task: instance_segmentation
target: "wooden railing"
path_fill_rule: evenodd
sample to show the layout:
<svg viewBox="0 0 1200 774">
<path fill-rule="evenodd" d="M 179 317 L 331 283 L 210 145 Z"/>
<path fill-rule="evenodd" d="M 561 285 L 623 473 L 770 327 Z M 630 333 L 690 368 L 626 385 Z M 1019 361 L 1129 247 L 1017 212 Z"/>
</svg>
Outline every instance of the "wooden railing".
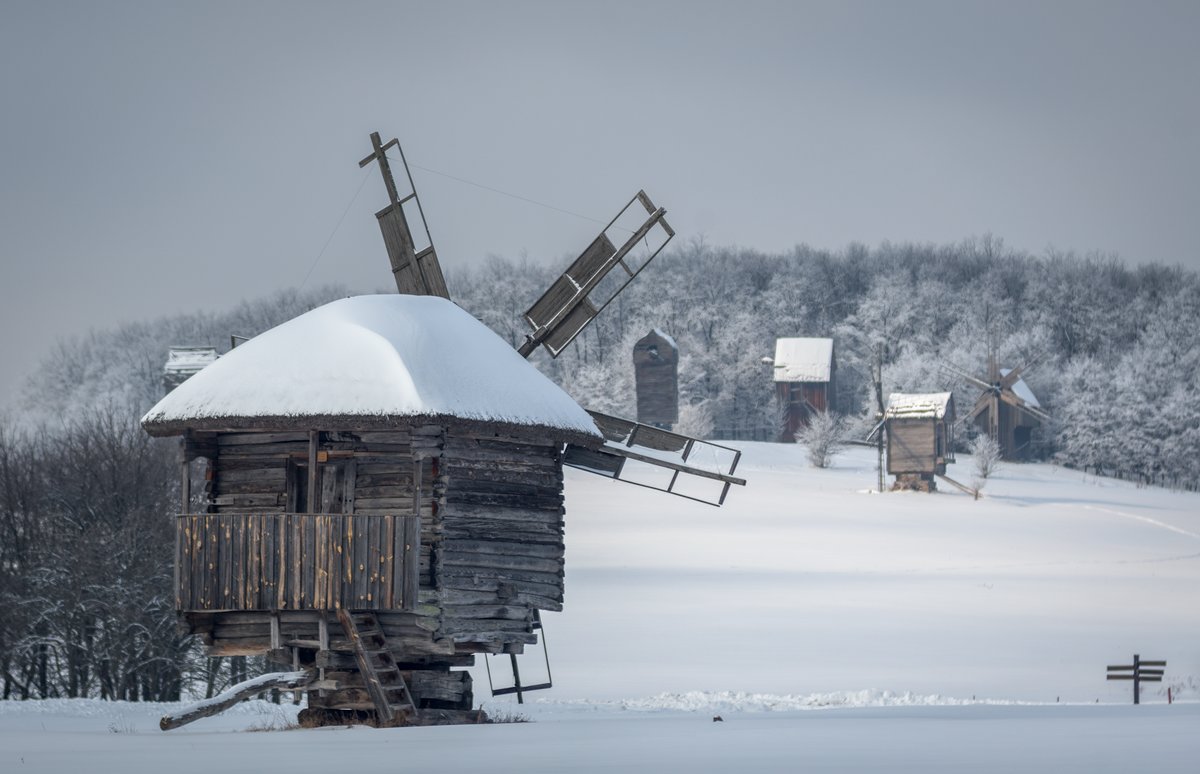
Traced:
<svg viewBox="0 0 1200 774">
<path fill-rule="evenodd" d="M 185 611 L 226 610 L 255 610 L 414 609 L 419 581 L 419 516 L 407 515 L 252 513 L 216 513 L 178 515 L 176 539 L 176 608 Z"/>
</svg>

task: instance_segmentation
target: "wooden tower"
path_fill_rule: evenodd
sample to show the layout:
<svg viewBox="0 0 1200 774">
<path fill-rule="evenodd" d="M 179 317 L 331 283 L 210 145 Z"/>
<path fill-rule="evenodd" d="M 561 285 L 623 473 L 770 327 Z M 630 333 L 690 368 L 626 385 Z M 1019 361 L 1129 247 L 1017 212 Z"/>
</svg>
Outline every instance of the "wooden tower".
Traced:
<svg viewBox="0 0 1200 774">
<path fill-rule="evenodd" d="M 781 338 L 777 340 L 773 367 L 777 401 L 783 413 L 779 441 L 787 443 L 795 442 L 795 434 L 802 427 L 807 425 L 811 414 L 830 410 L 836 391 L 836 363 L 833 340 L 829 338 Z"/>
<path fill-rule="evenodd" d="M 945 476 L 947 462 L 953 462 L 953 428 L 956 420 L 952 392 L 922 394 L 893 393 L 889 397 L 884 416 L 887 451 L 887 472 L 898 479 L 892 489 L 915 489 L 930 491 L 936 488 L 934 476 Z"/>
<path fill-rule="evenodd" d="M 669 430 L 678 420 L 678 348 L 673 338 L 656 328 L 636 343 L 633 350 L 637 400 L 637 422 Z"/>
</svg>

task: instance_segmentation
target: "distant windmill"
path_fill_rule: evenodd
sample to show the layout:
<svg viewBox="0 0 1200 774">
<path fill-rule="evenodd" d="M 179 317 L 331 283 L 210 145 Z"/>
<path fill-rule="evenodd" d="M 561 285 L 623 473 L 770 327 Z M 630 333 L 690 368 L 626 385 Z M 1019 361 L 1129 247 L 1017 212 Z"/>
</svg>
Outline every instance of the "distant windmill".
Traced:
<svg viewBox="0 0 1200 774">
<path fill-rule="evenodd" d="M 1027 456 L 1032 431 L 1038 424 L 1052 422 L 1051 417 L 1041 409 L 1035 397 L 1022 378 L 1036 363 L 1036 358 L 1014 369 L 1000 368 L 994 346 L 989 350 L 986 376 L 978 377 L 952 364 L 944 363 L 943 367 L 982 390 L 973 407 L 963 418 L 962 422 L 975 422 L 999 444 L 1004 460 L 1018 460 Z"/>
</svg>

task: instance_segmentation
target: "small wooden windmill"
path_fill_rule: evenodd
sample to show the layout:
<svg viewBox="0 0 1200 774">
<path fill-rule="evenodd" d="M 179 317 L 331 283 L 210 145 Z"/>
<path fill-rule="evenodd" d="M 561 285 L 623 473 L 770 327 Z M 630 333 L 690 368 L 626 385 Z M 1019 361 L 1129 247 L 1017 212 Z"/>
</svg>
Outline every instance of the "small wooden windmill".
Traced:
<svg viewBox="0 0 1200 774">
<path fill-rule="evenodd" d="M 1034 360 L 1014 369 L 1001 368 L 994 348 L 990 348 L 988 356 L 987 371 L 985 377 L 979 377 L 951 364 L 944 364 L 946 368 L 982 390 L 974 405 L 961 421 L 977 423 L 981 430 L 987 433 L 999 444 L 1004 460 L 1019 460 L 1027 456 L 1033 428 L 1040 424 L 1052 421 L 1050 416 L 1042 410 L 1036 398 L 1021 377 L 1038 362 Z"/>
</svg>

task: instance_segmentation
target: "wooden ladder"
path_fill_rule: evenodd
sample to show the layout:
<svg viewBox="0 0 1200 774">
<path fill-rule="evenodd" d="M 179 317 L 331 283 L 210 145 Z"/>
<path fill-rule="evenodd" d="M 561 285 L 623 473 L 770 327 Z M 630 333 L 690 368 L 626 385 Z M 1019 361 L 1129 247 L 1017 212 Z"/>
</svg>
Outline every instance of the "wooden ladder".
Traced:
<svg viewBox="0 0 1200 774">
<path fill-rule="evenodd" d="M 397 712 L 410 713 L 414 719 L 418 712 L 407 685 L 387 645 L 386 639 L 375 614 L 368 612 L 351 613 L 343 609 L 338 609 L 338 618 L 353 646 L 359 669 L 369 694 L 375 706 L 380 723 L 384 725 L 393 725 Z"/>
</svg>

